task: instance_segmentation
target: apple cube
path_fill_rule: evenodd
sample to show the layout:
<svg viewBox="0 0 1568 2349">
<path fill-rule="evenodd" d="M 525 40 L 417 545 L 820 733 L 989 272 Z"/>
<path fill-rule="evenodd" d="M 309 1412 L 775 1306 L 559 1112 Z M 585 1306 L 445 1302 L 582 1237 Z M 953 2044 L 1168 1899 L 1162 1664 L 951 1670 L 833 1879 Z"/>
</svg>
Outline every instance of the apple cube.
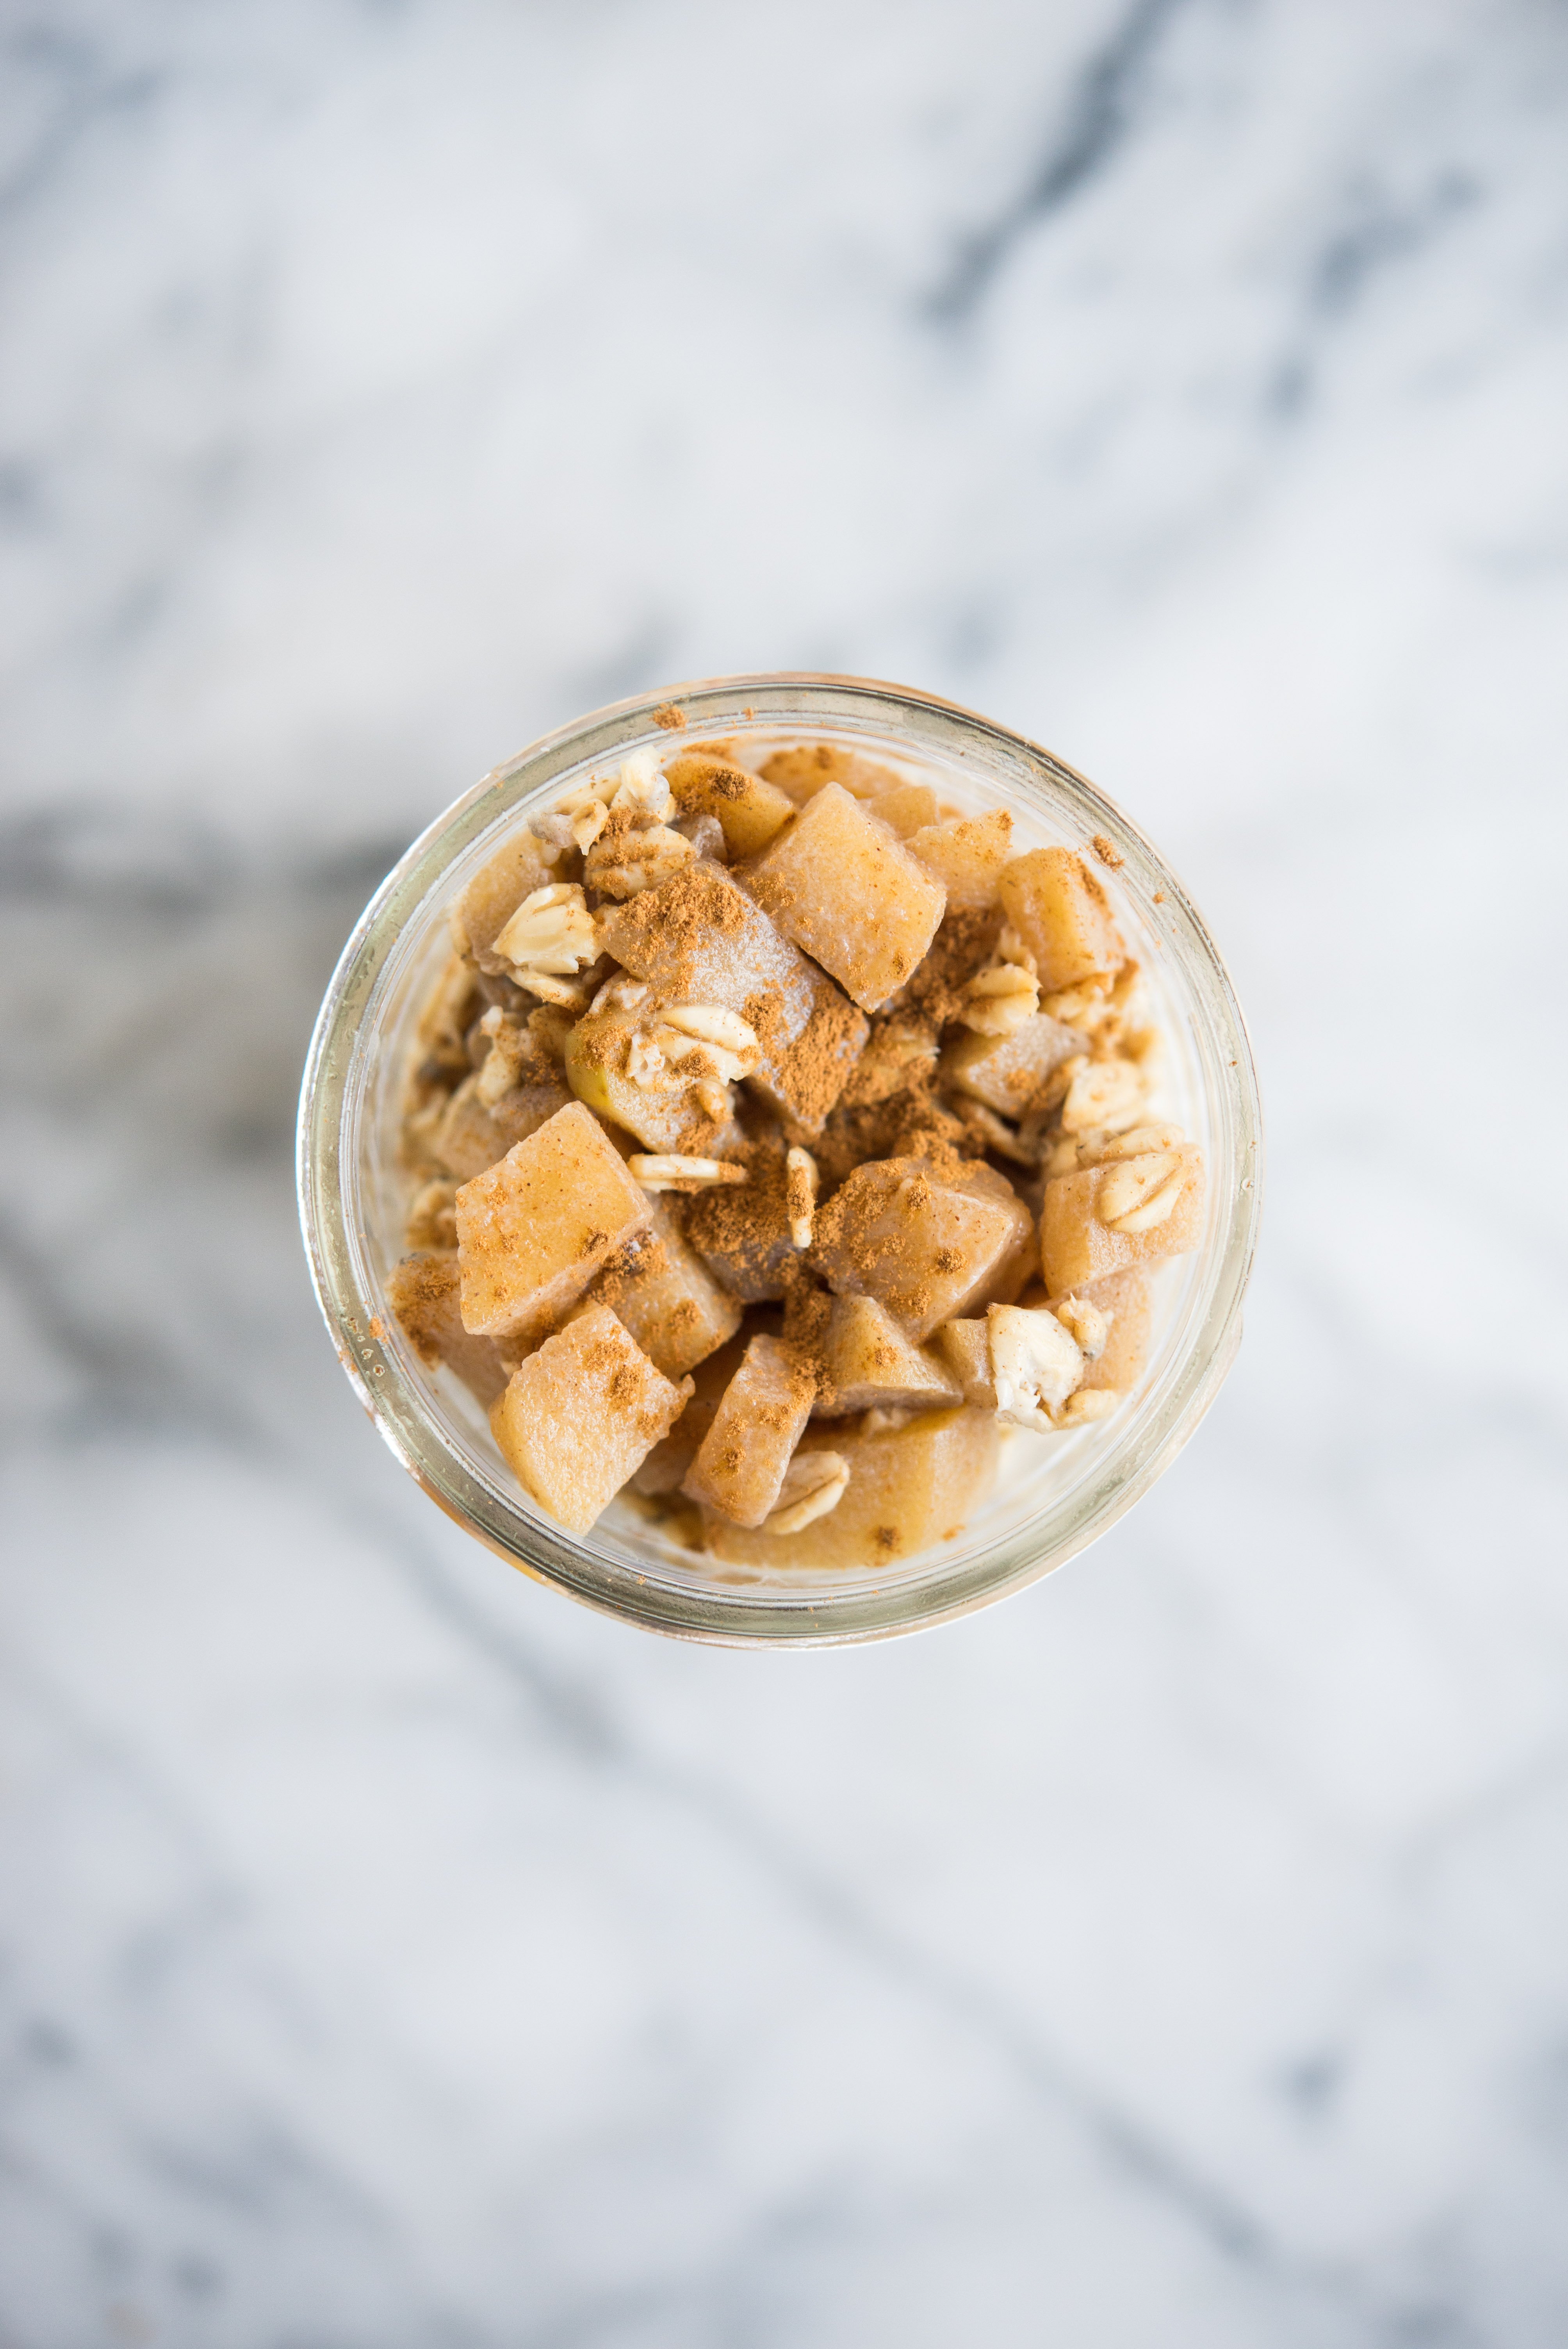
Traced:
<svg viewBox="0 0 1568 2349">
<path fill-rule="evenodd" d="M 803 1438 L 800 1449 L 836 1451 L 850 1465 L 850 1482 L 836 1506 L 792 1536 L 745 1529 L 705 1509 L 707 1547 L 722 1562 L 756 1567 L 866 1570 L 903 1563 L 963 1532 L 965 1519 L 990 1490 L 1000 1446 L 995 1413 L 959 1407 L 921 1413 L 903 1426 L 851 1436 L 838 1422 L 816 1422 Z"/>
<path fill-rule="evenodd" d="M 1109 1322 L 1103 1352 L 1086 1364 L 1081 1388 L 1127 1393 L 1141 1375 L 1146 1362 L 1152 1314 L 1152 1294 L 1149 1275 L 1140 1266 L 1134 1266 L 1102 1279 L 1081 1285 L 1070 1293 L 1079 1300 L 1096 1308 Z M 1060 1296 L 1049 1299 L 1053 1310 L 1068 1300 Z"/>
<path fill-rule="evenodd" d="M 933 1332 L 932 1347 L 951 1375 L 956 1380 L 966 1405 L 995 1410 L 996 1398 L 991 1366 L 988 1319 L 965 1319 L 944 1321 Z"/>
<path fill-rule="evenodd" d="M 494 1437 L 513 1473 L 544 1512 L 571 1533 L 585 1533 L 677 1420 L 691 1387 L 674 1384 L 647 1359 L 609 1307 L 593 1303 L 523 1361 L 490 1413 Z"/>
<path fill-rule="evenodd" d="M 815 1416 L 841 1418 L 878 1407 L 923 1411 L 950 1405 L 962 1400 L 957 1381 L 930 1350 L 915 1346 L 881 1304 L 867 1295 L 844 1295 L 834 1298 L 822 1343 L 821 1361 L 825 1386 L 816 1404 Z"/>
<path fill-rule="evenodd" d="M 491 952 L 493 942 L 528 895 L 563 877 L 558 870 L 546 863 L 540 842 L 526 829 L 513 835 L 467 885 L 451 909 L 448 921 L 457 950 L 490 974 L 509 973 L 510 964 Z"/>
<path fill-rule="evenodd" d="M 797 805 L 803 805 L 830 783 L 836 782 L 858 798 L 870 799 L 902 785 L 905 779 L 892 770 L 851 750 L 825 743 L 814 743 L 774 753 L 762 762 L 760 771 L 764 778 L 784 790 Z"/>
<path fill-rule="evenodd" d="M 790 1229 L 786 1154 L 782 1144 L 766 1141 L 751 1144 L 736 1155 L 748 1170 L 744 1185 L 715 1186 L 693 1195 L 686 1210 L 686 1230 L 688 1240 L 719 1283 L 735 1297 L 753 1304 L 779 1299 L 786 1294 L 788 1270 L 798 1257 Z"/>
<path fill-rule="evenodd" d="M 622 905 L 599 910 L 600 933 L 607 951 L 664 1002 L 713 1005 L 738 1013 L 758 1034 L 762 1059 L 747 1081 L 762 1098 L 807 1133 L 819 1132 L 866 1039 L 866 1023 L 823 972 L 813 968 L 723 867 L 703 860 L 666 885 L 641 892 Z"/>
<path fill-rule="evenodd" d="M 456 1203 L 462 1320 L 469 1332 L 503 1339 L 533 1337 L 558 1319 L 583 1294 L 610 1255 L 651 1222 L 650 1203 L 596 1120 L 579 1102 L 572 1102 L 457 1192 Z"/>
<path fill-rule="evenodd" d="M 940 1324 L 995 1301 L 1012 1301 L 1036 1267 L 1032 1218 L 1004 1176 L 978 1162 L 954 1160 L 950 1164 L 908 1156 L 859 1165 L 817 1216 L 810 1261 L 838 1294 L 870 1294 L 887 1308 L 918 1343 Z"/>
<path fill-rule="evenodd" d="M 1182 1143 L 1085 1168 L 1055 1178 L 1046 1184 L 1040 1224 L 1041 1267 L 1048 1293 L 1054 1298 L 1134 1265 L 1195 1249 L 1202 1238 L 1204 1195 L 1203 1154 L 1196 1144 Z"/>
<path fill-rule="evenodd" d="M 999 876 L 1010 854 L 1012 822 L 1006 811 L 995 810 L 976 818 L 952 818 L 932 823 L 906 837 L 906 847 L 945 888 L 947 907 L 953 911 L 983 910 L 995 903 Z M 881 802 L 872 802 L 872 812 L 881 814 Z"/>
<path fill-rule="evenodd" d="M 997 888 L 1007 917 L 1036 962 L 1041 992 L 1047 995 L 1074 985 L 1093 974 L 1119 968 L 1126 955 L 1102 885 L 1081 859 L 1062 848 L 1030 851 L 1003 866 Z"/>
<path fill-rule="evenodd" d="M 489 1104 L 480 1096 L 478 1074 L 467 1079 L 453 1094 L 436 1130 L 432 1144 L 437 1155 L 454 1176 L 466 1180 L 486 1170 L 518 1143 L 536 1132 L 573 1098 L 564 1085 L 552 1082 L 514 1088 Z"/>
<path fill-rule="evenodd" d="M 760 1334 L 748 1340 L 742 1362 L 726 1391 L 681 1490 L 738 1526 L 758 1526 L 776 1502 L 790 1458 L 810 1415 L 817 1389 L 812 1367 L 797 1349 L 774 1337 Z"/>
<path fill-rule="evenodd" d="M 749 869 L 749 887 L 783 932 L 833 975 L 862 1010 L 874 1010 L 906 982 L 925 954 L 941 921 L 945 903 L 944 887 L 840 785 L 830 782 L 810 800 L 797 819 Z"/>
<path fill-rule="evenodd" d="M 1063 1061 L 1088 1050 L 1088 1040 L 1080 1032 L 1037 1012 L 1006 1035 L 963 1034 L 944 1050 L 942 1061 L 943 1077 L 956 1091 L 975 1099 L 1004 1116 L 1016 1120 L 1025 1113 L 1051 1074 Z"/>
<path fill-rule="evenodd" d="M 686 1239 L 676 1212 L 662 1197 L 651 1198 L 652 1224 L 646 1232 L 636 1234 L 603 1270 L 592 1294 L 612 1308 L 639 1347 L 665 1376 L 676 1381 L 729 1340 L 741 1325 L 742 1307 L 717 1284 Z"/>
<path fill-rule="evenodd" d="M 866 812 L 890 827 L 901 840 L 908 841 L 912 834 L 938 822 L 939 809 L 935 792 L 929 784 L 909 783 L 881 792 L 866 802 Z"/>
<path fill-rule="evenodd" d="M 639 1080 L 636 1047 L 640 1029 L 645 1036 L 649 1024 L 643 1007 L 607 1006 L 603 1011 L 587 1013 L 570 1031 L 565 1043 L 565 1074 L 574 1094 L 593 1111 L 629 1132 L 648 1152 L 709 1155 L 738 1138 L 728 1115 L 729 1088 L 710 1071 L 706 1077 L 684 1074 L 678 1065 Z M 727 1109 L 724 1119 L 715 1118 L 712 1104 L 721 1097 Z M 699 1082 L 709 1099 L 707 1103 L 698 1096 Z"/>
<path fill-rule="evenodd" d="M 722 1397 L 743 1360 L 747 1339 L 738 1334 L 696 1367 L 690 1375 L 694 1392 L 678 1419 L 629 1480 L 633 1491 L 649 1496 L 675 1493 L 679 1489 L 712 1423 Z"/>
<path fill-rule="evenodd" d="M 718 821 L 731 859 L 746 858 L 759 852 L 795 814 L 795 802 L 779 787 L 723 759 L 696 750 L 678 755 L 665 769 L 666 779 L 682 813 L 711 815 Z"/>
<path fill-rule="evenodd" d="M 463 1328 L 459 1309 L 459 1273 L 456 1252 L 410 1255 L 392 1268 L 386 1285 L 391 1309 L 419 1361 L 430 1371 L 445 1364 L 486 1409 L 505 1387 L 516 1361 L 490 1338 L 471 1335 Z"/>
</svg>

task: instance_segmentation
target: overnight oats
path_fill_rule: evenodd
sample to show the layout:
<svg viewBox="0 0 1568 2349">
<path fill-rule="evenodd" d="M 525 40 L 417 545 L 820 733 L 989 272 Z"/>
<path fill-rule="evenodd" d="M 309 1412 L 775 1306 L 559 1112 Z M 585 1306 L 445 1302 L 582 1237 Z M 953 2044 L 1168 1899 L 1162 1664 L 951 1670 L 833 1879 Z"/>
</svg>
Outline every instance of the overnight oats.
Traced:
<svg viewBox="0 0 1568 2349">
<path fill-rule="evenodd" d="M 1205 1037 L 1173 983 L 1164 890 L 1128 868 L 1142 846 L 1097 795 L 1057 824 L 964 738 L 984 723 L 890 688 L 755 678 L 648 706 L 484 826 L 418 902 L 419 948 L 395 979 L 385 956 L 372 1069 L 359 1081 L 358 1268 L 367 1315 L 337 1317 L 371 1353 L 366 1400 L 384 1406 L 391 1371 L 416 1415 L 442 1422 L 500 1509 L 456 1511 L 526 1566 L 644 1619 L 721 1637 L 778 1636 L 781 1611 L 805 1636 L 859 1636 L 975 1603 L 974 1561 L 1006 1540 L 1016 1582 L 1030 1523 L 1117 1514 L 1105 1464 L 1124 1457 L 1154 1387 L 1197 1416 L 1229 1358 L 1212 1341 L 1191 1371 L 1205 1255 L 1230 1262 L 1223 1345 L 1231 1349 L 1255 1212 L 1255 1135 L 1229 1130 L 1215 1166 L 1213 1091 L 1252 1097 L 1240 1020 Z M 879 703 L 881 728 L 845 728 L 834 696 Z M 595 1559 L 613 1593 L 560 1569 L 562 1557 Z M 1120 1479 L 1140 1490 L 1162 1462 L 1144 1455 Z M 1047 1532 L 1033 1571 L 1068 1551 Z"/>
</svg>

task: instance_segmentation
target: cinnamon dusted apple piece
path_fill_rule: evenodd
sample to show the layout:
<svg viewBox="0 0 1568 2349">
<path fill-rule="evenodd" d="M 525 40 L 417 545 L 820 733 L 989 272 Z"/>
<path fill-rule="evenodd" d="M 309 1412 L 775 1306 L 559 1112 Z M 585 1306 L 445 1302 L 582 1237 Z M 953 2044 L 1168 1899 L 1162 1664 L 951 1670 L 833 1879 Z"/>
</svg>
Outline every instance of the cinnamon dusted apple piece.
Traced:
<svg viewBox="0 0 1568 2349">
<path fill-rule="evenodd" d="M 811 1365 L 795 1347 L 779 1339 L 762 1334 L 749 1340 L 740 1366 L 727 1387 L 681 1489 L 686 1495 L 737 1525 L 758 1526 L 775 1505 L 791 1456 L 810 1414 L 817 1391 Z"/>
<path fill-rule="evenodd" d="M 1136 1383 L 1145 1367 L 1152 1315 L 1152 1293 L 1149 1275 L 1140 1266 L 1134 1266 L 1048 1300 L 1051 1310 L 1078 1336 L 1072 1309 L 1086 1306 L 1106 1324 L 1102 1345 L 1088 1358 L 1080 1391 L 1127 1393 Z"/>
<path fill-rule="evenodd" d="M 908 842 L 912 834 L 938 822 L 939 809 L 936 793 L 930 785 L 908 782 L 880 792 L 865 802 L 867 812 L 890 827 L 900 839 Z"/>
<path fill-rule="evenodd" d="M 803 805 L 830 783 L 836 782 L 858 799 L 872 799 L 903 784 L 905 779 L 895 771 L 843 747 L 819 742 L 774 752 L 760 764 L 761 776 L 785 792 L 798 806 Z"/>
<path fill-rule="evenodd" d="M 906 837 L 907 849 L 945 886 L 947 906 L 953 910 L 983 910 L 995 902 L 999 877 L 1010 856 L 1012 819 L 1004 810 L 993 810 L 979 817 L 949 818 L 931 823 Z M 872 812 L 881 813 L 880 802 L 872 802 Z"/>
<path fill-rule="evenodd" d="M 821 1343 L 822 1388 L 813 1415 L 838 1419 L 877 1408 L 924 1411 L 951 1405 L 962 1400 L 958 1382 L 930 1349 L 914 1345 L 882 1304 L 864 1295 L 846 1295 L 834 1298 Z"/>
<path fill-rule="evenodd" d="M 1005 1177 L 981 1163 L 961 1159 L 950 1149 L 936 1143 L 930 1157 L 897 1158 L 861 1164 L 817 1214 L 810 1263 L 838 1294 L 870 1294 L 887 1308 L 918 1343 L 940 1324 L 995 1300 L 1015 1298 L 1036 1266 L 1032 1219 Z"/>
<path fill-rule="evenodd" d="M 599 933 L 606 950 L 664 1003 L 717 1005 L 738 1015 L 757 1034 L 760 1056 L 746 1081 L 751 1090 L 808 1135 L 820 1132 L 866 1039 L 867 1024 L 825 972 L 814 968 L 724 867 L 701 860 L 671 882 L 598 912 Z"/>
<path fill-rule="evenodd" d="M 717 1559 L 733 1564 L 814 1569 L 873 1569 L 889 1567 L 961 1534 L 971 1512 L 985 1497 L 994 1477 L 1000 1441 L 995 1413 L 959 1407 L 922 1413 L 903 1425 L 856 1434 L 840 1422 L 814 1422 L 802 1438 L 797 1460 L 819 1450 L 834 1453 L 849 1464 L 849 1482 L 832 1509 L 793 1535 L 744 1529 L 707 1508 L 704 1511 L 707 1547 Z"/>
<path fill-rule="evenodd" d="M 1056 1177 L 1046 1184 L 1040 1226 L 1041 1267 L 1048 1292 L 1057 1296 L 1131 1266 L 1196 1248 L 1202 1238 L 1204 1188 L 1203 1154 L 1197 1145 L 1183 1143 L 1115 1158 Z"/>
<path fill-rule="evenodd" d="M 589 1304 L 521 1363 L 491 1411 L 492 1432 L 513 1473 L 544 1512 L 571 1533 L 585 1533 L 675 1423 L 692 1391 L 690 1380 L 676 1386 L 648 1360 L 608 1306 Z"/>
<path fill-rule="evenodd" d="M 942 1076 L 954 1090 L 1016 1121 L 1026 1113 L 1057 1068 L 1087 1051 L 1087 1038 L 1042 1013 L 1026 1013 L 1007 1033 L 965 1033 L 945 1047 L 942 1061 Z"/>
<path fill-rule="evenodd" d="M 493 1165 L 458 1189 L 456 1203 L 462 1321 L 469 1332 L 500 1339 L 533 1337 L 554 1321 L 583 1294 L 611 1254 L 652 1220 L 649 1201 L 588 1109 L 572 1102 Z"/>
<path fill-rule="evenodd" d="M 737 1013 L 711 1004 L 661 1005 L 644 982 L 613 981 L 565 1040 L 565 1073 L 573 1092 L 589 1108 L 631 1133 L 649 1152 L 708 1156 L 739 1140 L 732 1117 L 731 1083 L 758 1062 L 759 1050 L 755 1033 Z"/>
<path fill-rule="evenodd" d="M 1041 993 L 1047 994 L 1073 986 L 1095 973 L 1117 969 L 1127 959 L 1108 898 L 1099 881 L 1079 858 L 1062 848 L 1034 850 L 1009 862 L 999 874 L 998 891 L 1008 919 L 1034 962 Z"/>
<path fill-rule="evenodd" d="M 504 1388 L 516 1364 L 516 1355 L 490 1338 L 471 1335 L 462 1326 L 459 1298 L 459 1274 L 456 1253 L 443 1251 L 408 1256 L 393 1268 L 387 1279 L 387 1302 L 419 1361 L 430 1371 L 445 1364 L 487 1410 Z"/>
<path fill-rule="evenodd" d="M 451 1097 L 434 1134 L 433 1147 L 438 1157 L 454 1176 L 465 1181 L 483 1172 L 519 1143 L 536 1132 L 572 1100 L 565 1084 L 552 1081 L 513 1088 L 488 1102 L 483 1097 L 480 1071 L 464 1081 Z"/>
<path fill-rule="evenodd" d="M 830 782 L 810 801 L 796 820 L 749 868 L 748 885 L 784 934 L 831 973 L 862 1010 L 873 1011 L 909 979 L 929 947 L 943 916 L 946 895 L 942 885 L 839 784 Z"/>
<path fill-rule="evenodd" d="M 742 1333 L 727 1340 L 717 1351 L 696 1365 L 689 1375 L 695 1391 L 679 1417 L 629 1480 L 631 1490 L 649 1497 L 678 1492 L 713 1422 L 717 1407 L 744 1357 L 748 1338 Z"/>
<path fill-rule="evenodd" d="M 674 1380 L 693 1370 L 734 1336 L 743 1318 L 740 1303 L 719 1286 L 686 1238 L 676 1210 L 662 1198 L 651 1198 L 652 1222 L 648 1230 L 635 1234 L 606 1265 L 594 1287 L 593 1297 L 612 1308 L 640 1348 L 665 1375 Z"/>
<path fill-rule="evenodd" d="M 751 1305 L 776 1300 L 786 1295 L 789 1272 L 798 1255 L 792 1231 L 788 1156 L 781 1141 L 763 1139 L 732 1153 L 730 1163 L 746 1168 L 746 1182 L 698 1193 L 691 1201 L 686 1215 L 686 1237 L 714 1277 L 731 1295 Z"/>
<path fill-rule="evenodd" d="M 708 814 L 718 821 L 731 859 L 748 857 L 759 852 L 795 814 L 795 802 L 778 786 L 720 756 L 696 748 L 673 759 L 665 770 L 674 798 L 684 814 Z"/>
</svg>

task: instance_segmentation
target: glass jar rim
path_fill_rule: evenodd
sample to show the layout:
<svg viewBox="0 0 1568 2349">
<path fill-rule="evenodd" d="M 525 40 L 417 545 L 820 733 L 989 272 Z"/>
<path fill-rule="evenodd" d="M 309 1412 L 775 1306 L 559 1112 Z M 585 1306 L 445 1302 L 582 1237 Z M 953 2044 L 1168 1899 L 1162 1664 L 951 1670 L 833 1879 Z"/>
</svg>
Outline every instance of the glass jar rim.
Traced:
<svg viewBox="0 0 1568 2349">
<path fill-rule="evenodd" d="M 1097 786 L 1047 750 L 974 711 L 917 689 L 872 679 L 805 672 L 769 672 L 703 680 L 613 703 L 542 738 L 485 775 L 425 829 L 376 891 L 347 943 L 324 998 L 302 1083 L 296 1160 L 302 1230 L 317 1298 L 346 1375 L 397 1458 L 445 1512 L 516 1568 L 587 1604 L 666 1634 L 734 1646 L 858 1643 L 952 1620 L 1026 1587 L 1088 1546 L 1146 1492 L 1193 1432 L 1222 1383 L 1240 1340 L 1243 1302 L 1255 1249 L 1262 1191 L 1262 1131 L 1255 1071 L 1243 1017 L 1222 957 L 1186 890 L 1146 837 Z M 427 1390 L 395 1342 L 358 1248 L 344 1186 L 356 1060 L 389 958 L 405 930 L 471 843 L 569 770 L 614 761 L 650 741 L 722 736 L 748 727 L 810 732 L 813 727 L 900 744 L 961 765 L 980 751 L 1006 759 L 1019 786 L 1048 792 L 1053 818 L 1067 809 L 1124 883 L 1159 905 L 1161 940 L 1202 1009 L 1215 1082 L 1209 1107 L 1222 1122 L 1238 1175 L 1212 1257 L 1202 1319 L 1181 1365 L 1151 1414 L 1117 1413 L 1105 1471 L 1065 1514 L 1048 1506 L 981 1553 L 924 1561 L 875 1590 L 677 1584 L 634 1573 L 592 1545 L 501 1501 L 456 1454 L 433 1413 Z"/>
</svg>

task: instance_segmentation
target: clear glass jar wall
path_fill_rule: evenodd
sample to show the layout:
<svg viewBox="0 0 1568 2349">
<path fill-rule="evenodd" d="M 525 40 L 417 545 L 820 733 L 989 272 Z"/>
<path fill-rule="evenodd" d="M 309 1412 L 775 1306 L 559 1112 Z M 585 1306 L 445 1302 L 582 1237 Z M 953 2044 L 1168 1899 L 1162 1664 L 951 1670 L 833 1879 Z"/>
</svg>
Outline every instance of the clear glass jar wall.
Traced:
<svg viewBox="0 0 1568 2349">
<path fill-rule="evenodd" d="M 317 1293 L 346 1370 L 395 1454 L 448 1514 L 513 1564 L 586 1602 L 665 1632 L 736 1644 L 856 1641 L 939 1622 L 1024 1586 L 1084 1548 L 1146 1490 L 1196 1426 L 1234 1356 L 1259 1215 L 1261 1144 L 1255 1078 L 1243 1023 L 1222 963 L 1198 913 L 1152 846 L 1096 788 L 1046 751 L 971 713 L 903 688 L 811 675 L 720 678 L 597 712 L 510 760 L 449 808 L 412 847 L 374 898 L 343 956 L 322 1009 L 302 1092 L 298 1164 L 302 1219 Z M 965 812 L 1003 805 L 1014 817 L 1016 851 L 1054 843 L 1087 853 L 1099 833 L 1123 860 L 1105 879 L 1131 950 L 1142 964 L 1168 1049 L 1161 1110 L 1204 1145 L 1208 1168 L 1206 1232 L 1200 1250 L 1158 1268 L 1154 1342 L 1139 1387 L 1111 1417 L 1064 1436 L 1009 1435 L 994 1492 L 955 1538 L 923 1556 L 868 1573 L 789 1571 L 747 1579 L 683 1547 L 623 1497 L 586 1537 L 570 1537 L 538 1513 L 500 1458 L 480 1405 L 446 1371 L 434 1377 L 415 1358 L 385 1305 L 386 1274 L 401 1255 L 410 1179 L 398 1160 L 398 1133 L 415 1021 L 449 951 L 447 913 L 461 888 L 509 833 L 579 777 L 648 743 L 667 751 L 673 736 L 655 717 L 675 707 L 686 718 L 682 738 L 833 740 L 911 769 Z"/>
</svg>

